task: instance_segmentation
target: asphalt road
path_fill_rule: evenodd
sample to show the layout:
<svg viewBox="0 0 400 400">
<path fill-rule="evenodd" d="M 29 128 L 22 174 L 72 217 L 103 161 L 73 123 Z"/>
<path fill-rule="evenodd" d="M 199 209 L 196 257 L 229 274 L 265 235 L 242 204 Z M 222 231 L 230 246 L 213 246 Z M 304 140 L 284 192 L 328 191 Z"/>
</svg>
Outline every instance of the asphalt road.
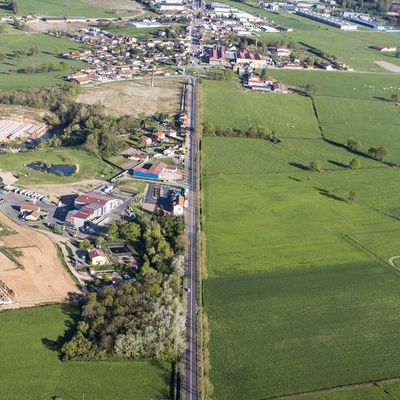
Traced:
<svg viewBox="0 0 400 400">
<path fill-rule="evenodd" d="M 198 306 L 197 254 L 197 232 L 198 228 L 197 221 L 197 176 L 196 169 L 197 147 L 195 131 L 196 119 L 196 79 L 191 77 L 190 114 L 190 124 L 191 122 L 190 137 L 188 138 L 189 152 L 189 161 L 187 169 L 187 185 L 189 189 L 189 205 L 187 209 L 186 220 L 186 229 L 188 240 L 188 248 L 187 253 L 188 257 L 185 283 L 186 295 L 186 332 L 187 348 L 184 359 L 185 369 L 184 388 L 185 396 L 185 400 L 195 400 L 199 399 L 198 348 L 198 343 L 197 339 L 198 331 L 198 320 L 197 316 Z"/>
</svg>

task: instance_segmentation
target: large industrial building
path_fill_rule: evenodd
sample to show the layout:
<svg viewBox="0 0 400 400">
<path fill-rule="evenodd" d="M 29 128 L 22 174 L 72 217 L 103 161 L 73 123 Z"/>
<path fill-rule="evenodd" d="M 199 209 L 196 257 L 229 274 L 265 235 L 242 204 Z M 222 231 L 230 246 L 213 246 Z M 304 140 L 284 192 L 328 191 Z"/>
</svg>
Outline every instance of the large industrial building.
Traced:
<svg viewBox="0 0 400 400">
<path fill-rule="evenodd" d="M 165 172 L 167 166 L 165 163 L 159 162 L 154 162 L 156 163 L 146 165 L 141 167 L 134 168 L 131 174 L 135 177 L 149 179 L 161 179 L 163 175 Z"/>
<path fill-rule="evenodd" d="M 94 219 L 105 215 L 122 204 L 122 200 L 111 196 L 94 193 L 88 193 L 90 194 L 81 195 L 77 198 L 75 200 L 74 204 L 76 209 L 71 211 L 67 214 L 66 221 L 77 228 L 83 227 L 85 223 Z"/>
</svg>

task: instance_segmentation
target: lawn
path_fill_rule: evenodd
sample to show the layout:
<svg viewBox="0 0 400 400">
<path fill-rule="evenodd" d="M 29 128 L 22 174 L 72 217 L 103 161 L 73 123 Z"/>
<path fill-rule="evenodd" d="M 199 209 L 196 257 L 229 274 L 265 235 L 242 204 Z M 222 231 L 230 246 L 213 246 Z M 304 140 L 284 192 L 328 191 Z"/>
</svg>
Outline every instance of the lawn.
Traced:
<svg viewBox="0 0 400 400">
<path fill-rule="evenodd" d="M 271 130 L 275 129 L 280 137 L 296 137 L 315 138 L 321 136 L 314 116 L 311 102 L 309 98 L 301 96 L 266 93 L 257 93 L 241 89 L 241 85 L 237 79 L 226 81 L 206 81 L 202 83 L 203 106 L 203 120 L 211 122 L 217 126 L 237 128 L 243 129 L 261 124 Z"/>
<path fill-rule="evenodd" d="M 55 16 L 81 16 L 94 18 L 123 16 L 132 15 L 132 12 L 114 12 L 111 8 L 119 8 L 118 6 L 122 3 L 129 4 L 128 0 L 119 0 L 115 2 L 113 7 L 109 5 L 104 6 L 104 1 L 100 0 L 18 0 L 19 10 L 19 15 L 26 15 L 31 14 Z M 3 13 L 11 13 L 5 4 L 5 0 L 0 0 L 0 10 L 3 9 Z"/>
<path fill-rule="evenodd" d="M 370 146 L 386 146 L 389 151 L 388 160 L 398 163 L 400 162 L 400 144 L 398 139 L 400 119 L 400 107 L 395 105 L 391 102 L 378 100 L 363 100 L 320 96 L 315 99 L 319 120 L 325 136 L 330 139 L 340 143 L 344 143 L 346 139 L 351 136 L 359 139 L 362 143 L 362 150 L 366 152 Z"/>
<path fill-rule="evenodd" d="M 62 78 L 68 74 L 72 70 L 77 69 L 84 64 L 76 60 L 68 60 L 57 56 L 61 53 L 79 48 L 78 44 L 66 39 L 56 38 L 45 34 L 37 33 L 29 34 L 21 32 L 18 33 L 6 35 L 7 40 L 0 40 L 0 53 L 8 56 L 4 61 L 0 63 L 0 91 L 5 90 L 13 90 L 32 87 L 42 87 L 62 83 Z M 69 69 L 65 71 L 42 73 L 34 73 L 30 74 L 17 72 L 20 69 L 29 66 L 37 66 L 42 64 L 57 63 L 63 61 L 68 64 Z M 35 46 L 39 47 L 39 52 L 37 55 L 16 57 L 12 55 L 14 51 L 28 50 Z"/>
<path fill-rule="evenodd" d="M 6 312 L 0 314 L 0 357 L 2 361 L 2 383 L 0 387 L 0 398 L 10 400 L 32 399 L 45 400 L 58 396 L 66 399 L 109 400 L 119 399 L 126 400 L 134 398 L 140 400 L 168 398 L 169 390 L 170 366 L 147 362 L 61 362 L 57 350 L 65 333 L 71 328 L 72 321 L 70 313 L 64 312 L 61 306 L 47 306 L 34 309 Z"/>
<path fill-rule="evenodd" d="M 54 183 L 60 184 L 74 182 L 85 179 L 102 179 L 106 180 L 117 173 L 117 169 L 107 164 L 97 157 L 83 150 L 71 149 L 61 149 L 57 150 L 37 150 L 13 154 L 9 153 L 0 154 L 0 169 L 12 172 L 19 178 L 18 184 L 23 185 Z M 25 166 L 26 164 L 38 162 L 39 161 L 54 164 L 68 164 L 78 166 L 77 172 L 70 176 L 59 176 L 47 173 L 32 170 Z"/>
</svg>

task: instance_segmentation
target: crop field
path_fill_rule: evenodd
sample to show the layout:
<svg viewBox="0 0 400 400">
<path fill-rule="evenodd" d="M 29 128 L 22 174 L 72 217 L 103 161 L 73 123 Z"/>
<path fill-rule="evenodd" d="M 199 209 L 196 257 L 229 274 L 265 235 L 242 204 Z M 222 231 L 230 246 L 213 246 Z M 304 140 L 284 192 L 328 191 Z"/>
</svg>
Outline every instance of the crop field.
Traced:
<svg viewBox="0 0 400 400">
<path fill-rule="evenodd" d="M 57 0 L 19 0 L 18 2 L 20 15 L 26 15 L 30 14 L 56 16 L 79 16 L 95 18 L 107 17 L 111 18 L 117 16 L 123 16 L 132 15 L 132 11 L 136 11 L 141 8 L 137 3 L 129 0 L 118 0 L 111 3 L 104 0 L 67 0 L 63 1 Z M 7 6 L 5 0 L 0 0 L 0 10 L 7 13 L 12 14 Z"/>
<path fill-rule="evenodd" d="M 208 278 L 205 282 L 205 307 L 210 320 L 211 379 L 214 384 L 216 399 L 255 399 L 383 379 L 400 377 L 400 359 L 394 350 L 400 341 L 395 333 L 400 328 L 400 278 L 398 272 L 388 265 L 388 258 L 400 254 L 398 246 L 400 208 L 397 200 L 399 196 L 399 170 L 362 156 L 356 156 L 342 147 L 322 141 L 316 126 L 315 136 L 296 136 L 297 128 L 277 146 L 257 139 L 207 137 L 202 139 L 202 154 L 204 193 L 204 213 Z M 357 77 L 354 84 L 359 90 L 354 99 L 348 87 L 349 78 L 326 73 L 317 83 L 321 94 L 315 100 L 322 127 L 326 136 L 342 144 L 348 136 L 360 137 L 365 151 L 371 145 L 388 145 L 391 156 L 395 156 L 395 144 L 385 139 L 394 137 L 394 125 L 398 117 L 396 106 L 386 101 L 373 98 L 387 96 L 383 89 L 371 91 Z M 277 115 L 267 115 L 275 105 L 275 98 L 283 97 L 287 100 L 295 97 L 263 94 L 247 106 L 246 93 L 232 83 L 208 81 L 203 88 L 203 119 L 230 126 L 243 126 L 248 118 L 258 118 L 266 125 Z M 390 396 L 376 386 L 326 393 L 317 393 L 304 398 L 323 400 L 345 400 L 350 399 L 389 400 Z M 282 124 L 288 123 L 293 115 L 291 102 L 286 102 L 278 112 Z M 313 159 L 321 160 L 324 172 L 314 173 L 307 168 Z M 383 74 L 365 82 L 383 87 L 390 83 Z M 304 131 L 312 131 L 316 120 L 313 113 L 304 118 Z M 352 157 L 360 158 L 362 165 L 358 171 L 346 167 Z M 300 83 L 306 74 L 290 75 L 287 71 L 287 80 Z M 390 383 L 390 393 L 400 394 L 400 384 Z M 258 107 L 265 110 L 265 119 L 261 120 Z M 381 121 L 380 133 L 373 120 Z M 219 96 L 219 108 L 211 95 Z M 333 135 L 343 131 L 344 135 L 338 138 Z M 377 142 L 371 143 L 366 140 L 376 137 Z M 344 83 L 341 89 L 335 86 L 340 82 Z"/>
<path fill-rule="evenodd" d="M 17 184 L 21 185 L 44 184 L 49 183 L 60 184 L 74 182 L 85 179 L 100 179 L 105 180 L 117 173 L 117 169 L 105 163 L 98 158 L 83 150 L 69 149 L 62 149 L 58 150 L 51 150 L 47 151 L 43 150 L 15 153 L 17 154 L 7 153 L 0 155 L 0 169 L 12 172 L 19 178 Z M 30 169 L 25 165 L 39 161 L 45 162 L 51 164 L 68 164 L 77 166 L 77 172 L 70 176 L 59 176 Z"/>
<path fill-rule="evenodd" d="M 29 310 L 22 310 L 0 313 L 0 356 L 2 363 L 2 383 L 0 387 L 0 398 L 10 400 L 32 399 L 45 400 L 58 396 L 62 398 L 96 400 L 112 400 L 117 399 L 126 400 L 134 398 L 140 400 L 169 398 L 169 388 L 170 370 L 169 365 L 160 365 L 148 362 L 60 362 L 58 351 L 65 333 L 69 331 L 73 323 L 74 310 L 66 310 L 58 306 L 48 306 Z"/>
<path fill-rule="evenodd" d="M 276 129 L 279 135 L 283 137 L 296 137 L 315 138 L 320 136 L 318 126 L 313 114 L 312 104 L 308 98 L 301 96 L 294 96 L 269 93 L 256 93 L 241 89 L 241 85 L 236 79 L 226 81 L 206 81 L 203 85 L 203 119 L 221 127 L 244 128 L 261 124 L 270 129 Z"/>
<path fill-rule="evenodd" d="M 57 38 L 44 34 L 39 33 L 31 34 L 20 32 L 21 33 L 10 34 L 6 36 L 7 40 L 0 40 L 0 53 L 6 55 L 6 59 L 0 63 L 0 90 L 14 90 L 24 88 L 49 86 L 53 84 L 62 83 L 62 78 L 73 69 L 78 69 L 83 63 L 79 61 L 60 58 L 58 54 L 68 51 L 78 49 L 79 45 L 76 43 L 65 39 Z M 29 66 L 37 66 L 42 64 L 57 63 L 63 61 L 69 65 L 69 69 L 65 71 L 40 73 L 26 73 L 18 72 L 19 69 Z M 39 49 L 38 55 L 29 55 L 14 56 L 13 51 L 26 51 L 35 46 Z"/>
</svg>

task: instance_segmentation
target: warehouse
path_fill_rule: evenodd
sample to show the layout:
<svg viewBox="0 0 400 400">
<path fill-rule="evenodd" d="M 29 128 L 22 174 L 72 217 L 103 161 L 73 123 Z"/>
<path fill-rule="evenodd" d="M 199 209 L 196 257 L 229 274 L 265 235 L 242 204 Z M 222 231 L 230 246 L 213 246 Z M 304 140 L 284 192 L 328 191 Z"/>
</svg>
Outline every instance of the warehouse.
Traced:
<svg viewBox="0 0 400 400">
<path fill-rule="evenodd" d="M 164 163 L 160 162 L 156 162 L 156 163 L 146 165 L 142 167 L 140 167 L 133 169 L 132 174 L 135 177 L 149 179 L 161 179 L 163 175 L 165 172 L 167 165 Z"/>
</svg>

